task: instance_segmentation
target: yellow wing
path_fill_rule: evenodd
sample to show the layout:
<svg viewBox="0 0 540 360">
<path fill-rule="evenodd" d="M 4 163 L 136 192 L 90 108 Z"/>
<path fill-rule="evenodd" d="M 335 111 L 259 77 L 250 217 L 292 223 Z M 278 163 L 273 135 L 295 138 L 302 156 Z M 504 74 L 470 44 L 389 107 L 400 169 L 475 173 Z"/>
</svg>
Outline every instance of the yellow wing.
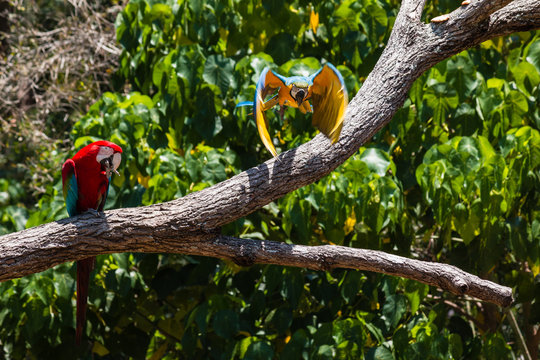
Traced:
<svg viewBox="0 0 540 360">
<path fill-rule="evenodd" d="M 316 127 L 334 143 L 338 141 L 342 129 L 344 113 L 348 103 L 348 96 L 344 81 L 338 70 L 332 65 L 327 63 L 319 72 L 313 75 L 313 84 L 310 89 L 312 93 L 311 96 L 313 104 L 313 111 L 312 124 Z"/>
<path fill-rule="evenodd" d="M 268 121 L 266 117 L 265 111 L 277 104 L 279 102 L 278 95 L 265 103 L 265 99 L 268 94 L 275 90 L 286 86 L 285 83 L 268 68 L 265 68 L 262 73 L 257 84 L 254 103 L 254 114 L 259 134 L 263 143 L 268 150 L 274 157 L 277 156 L 277 152 L 273 144 L 268 131 Z"/>
</svg>

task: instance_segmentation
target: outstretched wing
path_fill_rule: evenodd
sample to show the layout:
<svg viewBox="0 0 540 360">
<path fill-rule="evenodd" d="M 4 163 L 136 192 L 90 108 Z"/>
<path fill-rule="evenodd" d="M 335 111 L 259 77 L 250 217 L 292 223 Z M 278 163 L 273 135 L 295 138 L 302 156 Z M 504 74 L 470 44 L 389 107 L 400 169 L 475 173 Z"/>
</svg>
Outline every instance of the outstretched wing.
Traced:
<svg viewBox="0 0 540 360">
<path fill-rule="evenodd" d="M 266 96 L 277 89 L 287 86 L 285 84 L 286 78 L 283 77 L 272 72 L 269 68 L 265 68 L 262 73 L 257 84 L 254 102 L 254 114 L 259 134 L 264 145 L 274 156 L 277 156 L 277 152 L 273 144 L 268 131 L 268 121 L 264 112 L 279 102 L 278 96 L 273 97 L 273 98 L 265 103 Z"/>
<path fill-rule="evenodd" d="M 323 68 L 312 76 L 311 96 L 313 105 L 313 114 L 312 121 L 314 125 L 334 143 L 338 141 L 342 129 L 344 113 L 348 103 L 348 95 L 344 81 L 338 70 L 332 65 L 327 63 Z"/>
<path fill-rule="evenodd" d="M 74 161 L 72 159 L 68 159 L 62 166 L 62 173 L 63 193 L 66 205 L 67 211 L 69 216 L 73 216 L 77 215 L 78 188 L 77 181 L 77 177 L 75 165 Z"/>
</svg>

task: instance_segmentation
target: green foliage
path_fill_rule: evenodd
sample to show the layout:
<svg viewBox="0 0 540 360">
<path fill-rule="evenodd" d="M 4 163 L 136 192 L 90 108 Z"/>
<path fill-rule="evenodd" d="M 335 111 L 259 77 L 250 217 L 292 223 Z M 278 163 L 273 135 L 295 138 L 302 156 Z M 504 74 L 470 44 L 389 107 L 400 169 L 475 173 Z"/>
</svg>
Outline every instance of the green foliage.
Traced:
<svg viewBox="0 0 540 360">
<path fill-rule="evenodd" d="M 90 288 L 86 348 L 74 348 L 74 266 L 64 264 L 42 273 L 0 284 L 0 353 L 5 358 L 91 356 L 95 357 L 251 359 L 451 359 L 509 358 L 520 353 L 516 336 L 495 309 L 464 300 L 413 281 L 351 270 L 321 271 L 257 265 L 245 269 L 216 259 L 162 254 L 119 254 L 99 257 Z M 490 41 L 438 64 L 415 82 L 405 103 L 388 126 L 331 174 L 268 205 L 259 211 L 224 227 L 223 234 L 309 245 L 332 244 L 375 249 L 449 263 L 515 289 L 518 318 L 524 329 L 539 321 L 540 225 L 539 215 L 540 165 L 540 62 L 540 36 L 533 32 Z M 400 2 L 394 1 L 323 1 L 313 4 L 303 1 L 168 1 L 132 0 L 116 19 L 117 38 L 123 49 L 115 79 L 116 92 L 105 92 L 75 125 L 71 134 L 75 150 L 96 139 L 108 139 L 123 147 L 123 162 L 110 190 L 107 208 L 131 207 L 165 202 L 218 183 L 269 158 L 248 111 L 235 109 L 236 102 L 252 100 L 259 73 L 268 65 L 285 75 L 311 74 L 328 60 L 340 69 L 350 94 L 354 95 L 375 63 L 387 41 Z M 35 207 L 21 207 L 20 199 L 26 190 L 16 181 L 0 180 L 0 232 L 7 233 L 65 217 L 61 192 L 60 165 L 75 152 L 54 154 L 51 163 L 54 178 Z M 315 133 L 309 117 L 289 108 L 282 124 L 277 113 L 268 113 L 277 151 L 285 151 L 309 140 Z M 446 12 L 456 4 L 439 0 L 436 7 L 427 7 L 425 16 Z M 320 17 L 316 32 L 310 23 L 315 13 Z"/>
</svg>

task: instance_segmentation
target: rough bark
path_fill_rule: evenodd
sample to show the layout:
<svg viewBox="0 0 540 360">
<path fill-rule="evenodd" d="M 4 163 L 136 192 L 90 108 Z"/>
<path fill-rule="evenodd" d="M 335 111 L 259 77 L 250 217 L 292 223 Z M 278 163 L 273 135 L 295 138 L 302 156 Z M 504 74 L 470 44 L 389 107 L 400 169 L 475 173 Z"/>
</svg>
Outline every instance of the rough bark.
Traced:
<svg viewBox="0 0 540 360">
<path fill-rule="evenodd" d="M 209 188 L 169 202 L 145 207 L 111 210 L 102 217 L 86 214 L 0 237 L 0 282 L 44 270 L 59 263 L 96 255 L 119 252 L 163 252 L 193 254 L 229 258 L 239 263 L 248 265 L 256 262 L 298 266 L 324 270 L 339 267 L 353 268 L 374 271 L 411 278 L 460 294 L 467 294 L 503 306 L 509 305 L 512 300 L 511 289 L 486 281 L 448 265 L 422 262 L 373 251 L 334 246 L 322 246 L 310 247 L 220 236 L 220 227 L 249 214 L 293 190 L 316 181 L 329 173 L 357 151 L 359 147 L 390 121 L 395 112 L 401 107 L 413 82 L 424 72 L 435 64 L 485 40 L 514 32 L 540 28 L 540 0 L 490 0 L 476 1 L 449 14 L 447 22 L 424 24 L 420 20 L 425 0 L 404 0 L 386 48 L 374 69 L 348 107 L 340 140 L 332 146 L 324 136 L 318 135 L 313 140 Z"/>
</svg>

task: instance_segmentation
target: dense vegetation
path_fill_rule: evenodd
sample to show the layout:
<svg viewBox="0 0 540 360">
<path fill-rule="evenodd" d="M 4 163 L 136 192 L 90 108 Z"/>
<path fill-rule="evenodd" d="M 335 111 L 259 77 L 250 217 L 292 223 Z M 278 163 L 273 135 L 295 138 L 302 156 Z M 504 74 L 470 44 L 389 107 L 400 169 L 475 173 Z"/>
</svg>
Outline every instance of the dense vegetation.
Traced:
<svg viewBox="0 0 540 360">
<path fill-rule="evenodd" d="M 240 267 L 218 259 L 164 254 L 119 254 L 99 257 L 90 288 L 86 347 L 74 347 L 74 264 L 67 263 L 39 274 L 0 284 L 0 355 L 6 358 L 72 358 L 75 351 L 84 357 L 109 357 L 210 359 L 356 359 L 364 356 L 369 359 L 508 359 L 523 353 L 517 337 L 521 331 L 534 355 L 540 339 L 533 336 L 540 317 L 540 106 L 540 32 L 527 32 L 489 41 L 436 65 L 416 81 L 405 104 L 390 123 L 343 165 L 320 181 L 300 189 L 223 229 L 228 235 L 312 245 L 334 244 L 383 250 L 405 256 L 448 263 L 514 289 L 516 303 L 509 311 L 468 298 L 458 297 L 413 281 L 372 273 L 347 270 L 324 272 L 274 266 Z M 16 170 L 0 160 L 0 233 L 8 233 L 66 217 L 61 190 L 60 164 L 82 146 L 97 139 L 109 139 L 125 150 L 119 177 L 113 177 L 107 208 L 133 207 L 167 201 L 215 184 L 269 158 L 248 111 L 235 109 L 235 103 L 252 99 L 258 74 L 268 65 L 284 75 L 311 74 L 327 61 L 337 66 L 345 79 L 349 94 L 355 94 L 381 54 L 400 4 L 396 0 L 328 1 L 243 1 L 235 0 L 177 1 L 131 0 L 116 19 L 116 36 L 123 50 L 108 92 L 103 93 L 69 131 L 73 147 L 66 150 L 60 141 L 40 154 L 54 180 L 32 189 L 33 170 L 23 166 Z M 278 115 L 269 111 L 269 120 L 280 152 L 297 146 L 315 135 L 309 117 L 289 108 L 281 125 Z M 425 19 L 450 11 L 456 2 L 442 0 L 427 5 Z M 6 160 L 24 162 L 28 155 L 20 145 L 14 153 L 5 145 Z M 65 124 L 51 114 L 49 136 L 58 139 Z M 511 317 L 516 317 L 520 329 L 511 327 Z"/>
</svg>

